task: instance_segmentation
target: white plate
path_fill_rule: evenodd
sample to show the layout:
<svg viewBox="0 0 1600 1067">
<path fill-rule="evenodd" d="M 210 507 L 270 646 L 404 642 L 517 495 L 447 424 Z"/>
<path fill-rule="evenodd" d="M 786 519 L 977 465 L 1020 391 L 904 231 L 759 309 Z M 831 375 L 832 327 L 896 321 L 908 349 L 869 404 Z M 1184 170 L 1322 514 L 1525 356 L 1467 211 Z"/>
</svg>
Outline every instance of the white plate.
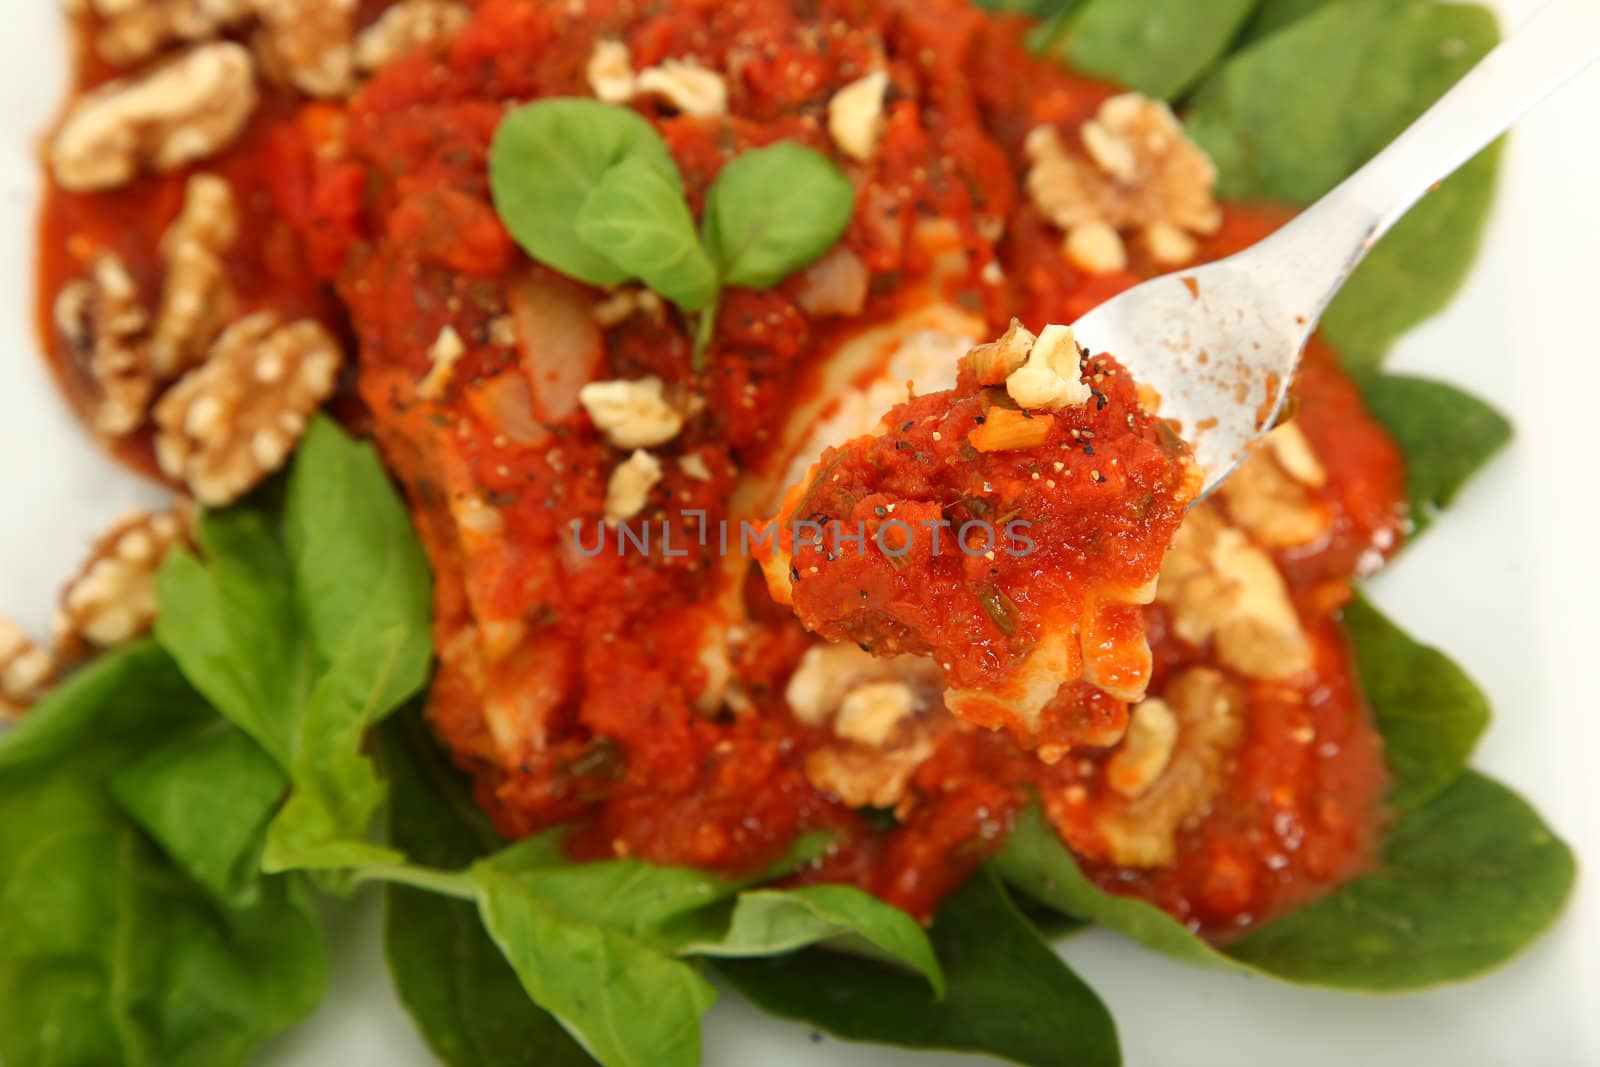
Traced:
<svg viewBox="0 0 1600 1067">
<path fill-rule="evenodd" d="M 1393 360 L 1396 368 L 1446 379 L 1492 399 L 1517 422 L 1518 438 L 1426 539 L 1372 586 L 1377 600 L 1413 633 L 1447 650 L 1481 682 L 1499 712 L 1475 762 L 1524 792 L 1588 863 L 1600 863 L 1600 816 L 1589 796 L 1600 751 L 1600 549 L 1597 462 L 1600 458 L 1600 259 L 1600 75 L 1597 69 L 1524 122 L 1511 143 L 1494 221 L 1472 281 L 1448 313 L 1408 337 Z M 1130 1065 L 1414 1065 L 1418 1063 L 1560 1067 L 1600 1062 L 1600 895 L 1586 878 L 1577 899 L 1551 934 L 1501 971 L 1464 986 L 1397 998 L 1344 996 L 1195 971 L 1100 932 L 1074 940 L 1065 954 L 1114 1010 Z M 36 136 L 55 108 L 67 59 L 55 3 L 33 0 L 11 6 L 0 49 L 7 104 L 0 121 L 0 436 L 0 611 L 37 628 L 45 626 L 57 587 L 93 536 L 128 506 L 154 493 L 106 461 L 77 427 L 48 380 L 31 326 Z M 261 1061 L 276 1067 L 338 1063 L 348 1067 L 418 1067 L 434 1062 L 414 1036 L 384 977 L 372 900 L 329 913 L 338 964 L 335 989 L 315 1019 L 275 1042 Z M 730 995 L 709 1015 L 705 1061 L 716 1066 L 892 1065 L 946 1059 L 814 1039 L 805 1029 L 766 1021 Z M 1504 0 L 1496 6 L 1512 26 L 1536 6 L 1536 0 Z"/>
</svg>

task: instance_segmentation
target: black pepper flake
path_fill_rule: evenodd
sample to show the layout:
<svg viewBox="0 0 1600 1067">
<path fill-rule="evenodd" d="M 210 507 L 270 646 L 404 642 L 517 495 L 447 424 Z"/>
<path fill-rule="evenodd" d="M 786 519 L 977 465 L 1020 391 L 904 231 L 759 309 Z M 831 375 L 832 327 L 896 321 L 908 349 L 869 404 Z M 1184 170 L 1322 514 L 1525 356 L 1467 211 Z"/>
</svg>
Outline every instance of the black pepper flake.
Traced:
<svg viewBox="0 0 1600 1067">
<path fill-rule="evenodd" d="M 973 417 L 976 424 L 983 425 L 986 421 L 986 415 L 978 415 Z"/>
<path fill-rule="evenodd" d="M 881 518 L 886 516 L 888 513 L 886 506 L 882 505 L 879 505 L 874 507 L 874 512 L 876 516 Z"/>
<path fill-rule="evenodd" d="M 869 594 L 865 589 L 861 589 L 859 592 L 860 597 L 864 600 L 869 599 Z"/>
<path fill-rule="evenodd" d="M 1108 397 L 1104 394 L 1099 392 L 1094 392 L 1093 394 L 1096 400 L 1097 410 L 1102 410 L 1108 405 L 1109 401 Z"/>
<path fill-rule="evenodd" d="M 1093 472 L 1093 477 L 1096 482 L 1101 484 L 1105 483 L 1108 479 L 1097 471 Z"/>
<path fill-rule="evenodd" d="M 1096 454 L 1093 445 L 1084 445 L 1084 454 L 1088 456 L 1093 456 Z"/>
<path fill-rule="evenodd" d="M 791 582 L 797 582 L 800 576 L 797 567 L 792 564 L 789 571 Z"/>
<path fill-rule="evenodd" d="M 906 432 L 912 429 L 914 425 L 914 421 L 906 421 L 901 427 L 901 432 Z"/>
</svg>

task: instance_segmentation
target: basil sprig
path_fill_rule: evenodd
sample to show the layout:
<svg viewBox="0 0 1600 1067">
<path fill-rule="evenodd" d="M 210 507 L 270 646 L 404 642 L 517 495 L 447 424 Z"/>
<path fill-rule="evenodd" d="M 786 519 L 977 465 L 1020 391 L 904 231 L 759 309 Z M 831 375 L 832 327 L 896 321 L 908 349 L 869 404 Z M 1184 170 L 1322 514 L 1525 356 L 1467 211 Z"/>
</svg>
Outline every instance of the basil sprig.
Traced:
<svg viewBox="0 0 1600 1067">
<path fill-rule="evenodd" d="M 532 258 L 584 283 L 606 287 L 637 279 L 698 319 L 694 362 L 699 367 L 712 332 L 723 287 L 769 288 L 823 256 L 843 234 L 854 210 L 854 189 L 839 168 L 817 151 L 785 141 L 745 153 L 725 166 L 706 192 L 704 223 L 697 229 L 680 174 L 663 139 L 645 119 L 627 109 L 585 99 L 542 100 L 517 109 L 502 123 L 490 152 L 489 171 L 494 203 L 507 230 Z"/>
</svg>

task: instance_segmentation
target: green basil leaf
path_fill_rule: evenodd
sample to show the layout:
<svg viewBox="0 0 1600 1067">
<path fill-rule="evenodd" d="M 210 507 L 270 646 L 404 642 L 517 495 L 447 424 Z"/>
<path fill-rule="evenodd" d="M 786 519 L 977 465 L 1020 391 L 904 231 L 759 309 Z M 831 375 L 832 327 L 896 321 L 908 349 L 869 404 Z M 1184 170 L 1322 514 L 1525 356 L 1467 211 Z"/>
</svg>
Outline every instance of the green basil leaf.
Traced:
<svg viewBox="0 0 1600 1067">
<path fill-rule="evenodd" d="M 215 721 L 171 738 L 120 770 L 110 781 L 111 792 L 120 806 L 186 874 L 223 903 L 242 906 L 256 901 L 261 883 L 260 858 L 268 825 L 288 784 L 277 764 L 240 730 L 224 722 Z"/>
<path fill-rule="evenodd" d="M 1207 3 L 1195 3 L 1191 0 L 1089 0 L 1075 13 L 1065 40 L 1065 59 L 1078 71 L 1104 77 L 1157 99 L 1174 100 L 1216 63 L 1258 6 L 1259 0 L 1211 0 Z"/>
<path fill-rule="evenodd" d="M 718 286 L 716 270 L 702 245 L 680 184 L 655 167 L 635 157 L 623 160 L 606 172 L 584 201 L 575 221 L 578 238 L 684 310 L 699 311 L 714 301 Z"/>
<path fill-rule="evenodd" d="M 1425 379 L 1382 373 L 1361 378 L 1363 398 L 1369 412 L 1384 426 L 1404 454 L 1413 538 L 1427 528 L 1440 511 L 1449 506 L 1473 474 L 1509 444 L 1513 427 L 1505 417 L 1484 402 L 1450 385 Z"/>
<path fill-rule="evenodd" d="M 480 865 L 512 877 L 556 911 L 574 921 L 605 927 L 663 949 L 672 946 L 662 929 L 702 909 L 734 896 L 740 886 L 716 874 L 695 868 L 658 866 L 634 860 L 613 860 L 578 864 L 568 859 L 560 843 L 567 831 L 558 829 L 518 842 Z"/>
<path fill-rule="evenodd" d="M 1204 941 L 1169 914 L 1141 900 L 1109 893 L 1096 886 L 1081 870 L 1076 861 L 1035 804 L 1019 816 L 1005 847 L 992 863 L 1005 881 L 1032 899 L 1065 915 L 1109 928 L 1170 957 L 1201 966 L 1238 970 L 1238 965 Z"/>
<path fill-rule="evenodd" d="M 702 224 L 706 246 L 725 284 L 759 289 L 771 287 L 826 254 L 844 233 L 854 211 L 854 191 L 849 180 L 839 168 L 820 153 L 787 141 L 739 155 L 722 169 L 709 190 Z"/>
<path fill-rule="evenodd" d="M 206 565 L 187 552 L 170 552 L 157 575 L 157 638 L 212 705 L 287 768 L 292 752 L 287 711 L 301 703 L 313 670 L 310 650 L 297 625 L 288 560 L 276 533 L 276 515 L 263 504 L 204 513 L 196 526 L 197 540 Z"/>
<path fill-rule="evenodd" d="M 1277 28 L 1244 47 L 1207 78 L 1194 93 L 1187 118 L 1190 133 L 1209 152 L 1221 171 L 1220 193 L 1235 199 L 1264 198 L 1303 204 L 1317 199 L 1384 147 L 1493 47 L 1498 36 L 1493 16 L 1480 7 L 1415 0 L 1346 0 L 1307 11 L 1302 3 L 1273 16 Z M 1492 199 L 1499 151 L 1492 147 L 1428 195 L 1372 252 L 1323 317 L 1322 331 L 1355 369 L 1376 367 L 1399 334 L 1442 308 L 1457 291 L 1475 255 Z"/>
<path fill-rule="evenodd" d="M 585 201 L 609 170 L 630 158 L 654 169 L 681 191 L 681 180 L 667 146 L 648 121 L 626 108 L 575 98 L 542 100 L 517 109 L 507 116 L 497 131 L 489 156 L 489 176 L 493 199 L 500 218 L 515 240 L 531 257 L 577 280 L 600 286 L 619 284 L 630 277 L 629 271 L 577 235 L 575 222 Z"/>
<path fill-rule="evenodd" d="M 325 672 L 336 663 L 374 678 L 377 688 L 362 687 L 358 694 L 372 722 L 400 706 L 425 684 L 431 661 L 431 576 L 407 511 L 372 444 L 348 438 L 331 420 L 317 417 L 308 427 L 289 471 L 283 514 L 283 538 L 293 576 L 293 589 L 298 616 L 305 626 L 319 667 Z"/>
<path fill-rule="evenodd" d="M 192 1067 L 237 1064 L 262 1040 L 312 1011 L 327 981 L 327 960 L 315 909 L 303 885 L 291 879 L 266 879 L 249 906 L 225 905 L 170 863 L 118 806 L 108 783 L 174 739 L 214 722 L 214 715 L 162 651 L 147 641 L 106 655 L 57 688 L 0 746 L 0 991 L 0 1059 L 13 1064 Z"/>
<path fill-rule="evenodd" d="M 1443 653 L 1415 642 L 1359 595 L 1344 609 L 1344 626 L 1351 640 L 1362 685 L 1384 739 L 1384 753 L 1393 778 L 1388 804 L 1397 809 L 1415 808 L 1432 799 L 1460 775 L 1489 720 L 1489 704 L 1470 678 Z"/>
<path fill-rule="evenodd" d="M 550 1015 L 531 1003 L 515 974 L 485 930 L 473 903 L 393 884 L 385 890 L 385 948 L 389 969 L 404 1005 L 436 1054 L 451 1067 L 588 1067 L 594 1062 Z M 388 813 L 391 842 L 417 863 L 443 870 L 460 870 L 505 845 L 471 798 L 469 784 L 449 763 L 418 714 L 405 712 L 391 718 L 379 731 L 383 763 L 393 791 Z"/>
<path fill-rule="evenodd" d="M 610 1067 L 692 1067 L 700 1063 L 700 1018 L 715 1000 L 716 992 L 691 965 L 670 957 L 613 926 L 550 902 L 534 883 L 531 871 L 518 869 L 516 864 L 489 860 L 472 867 L 484 923 L 534 1003 L 552 1014 L 598 1060 Z"/>
<path fill-rule="evenodd" d="M 1121 1063 L 1116 1027 L 1102 1002 L 1039 937 L 990 871 L 981 871 L 943 905 L 930 934 L 948 980 L 948 993 L 939 1000 L 923 979 L 857 958 L 817 948 L 768 959 L 714 961 L 714 970 L 747 999 L 769 1013 L 813 1026 L 848 1040 L 874 1042 L 918 1049 L 944 1049 L 985 1054 L 1034 1067 L 1096 1067 Z"/>
<path fill-rule="evenodd" d="M 1377 870 L 1230 946 L 1230 953 L 1255 967 L 1291 981 L 1372 992 L 1408 991 L 1466 978 L 1504 963 L 1542 933 L 1557 918 L 1576 878 L 1574 856 L 1524 801 L 1500 784 L 1469 770 L 1429 804 L 1406 813 L 1389 833 Z"/>
<path fill-rule="evenodd" d="M 678 953 L 729 958 L 777 955 L 826 941 L 835 949 L 846 946 L 904 964 L 925 977 L 938 998 L 946 991 L 945 978 L 925 931 L 908 914 L 853 886 L 821 885 L 789 889 L 748 890 L 724 909 L 699 921 L 697 934 L 677 946 Z"/>
<path fill-rule="evenodd" d="M 372 448 L 349 440 L 330 421 L 315 419 L 291 466 L 281 508 L 266 499 L 202 516 L 198 539 L 205 563 L 186 553 L 171 553 L 159 573 L 157 636 L 196 687 L 225 715 L 272 755 L 289 777 L 293 791 L 269 829 L 262 865 L 267 870 L 340 868 L 399 860 L 398 854 L 365 842 L 367 829 L 386 792 L 363 748 L 365 732 L 423 686 L 431 658 L 429 573 L 405 510 Z"/>
</svg>

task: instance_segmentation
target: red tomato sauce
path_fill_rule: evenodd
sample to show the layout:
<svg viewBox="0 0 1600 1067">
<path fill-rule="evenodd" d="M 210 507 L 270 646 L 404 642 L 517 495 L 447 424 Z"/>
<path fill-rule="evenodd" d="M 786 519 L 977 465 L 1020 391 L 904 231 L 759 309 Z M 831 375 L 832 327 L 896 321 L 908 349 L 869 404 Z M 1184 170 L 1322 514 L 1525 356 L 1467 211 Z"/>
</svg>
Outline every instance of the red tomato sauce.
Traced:
<svg viewBox="0 0 1600 1067">
<path fill-rule="evenodd" d="M 783 689 L 811 639 L 750 568 L 706 552 L 620 551 L 616 531 L 594 531 L 617 455 L 575 405 L 572 392 L 583 380 L 653 375 L 698 401 L 697 413 L 667 447 L 653 513 L 678 545 L 693 544 L 704 525 L 764 516 L 750 501 L 820 363 L 845 336 L 935 298 L 981 318 L 997 336 L 1014 314 L 1031 326 L 1070 321 L 1156 270 L 1135 251 L 1126 270 L 1091 277 L 1068 264 L 1055 233 L 1022 194 L 1022 138 L 1037 124 L 1083 122 L 1116 88 L 1070 74 L 1025 52 L 1022 20 L 988 15 L 957 0 L 651 3 L 627 0 L 485 0 L 446 56 L 417 55 L 384 68 L 346 105 L 307 105 L 273 91 L 236 147 L 202 166 L 232 181 L 245 218 L 232 278 L 244 304 L 314 315 L 342 329 L 359 359 L 350 420 L 372 431 L 408 496 L 436 576 L 435 640 L 439 655 L 429 714 L 502 830 L 513 836 L 576 820 L 576 852 L 752 872 L 782 856 L 805 831 L 831 830 L 836 846 L 801 879 L 852 881 L 924 918 L 1002 842 L 1014 814 L 1035 795 L 1082 787 L 1082 811 L 1094 808 L 1106 752 L 1084 747 L 1051 765 L 997 732 L 950 729 L 915 771 L 893 825 L 848 808 L 807 780 L 805 759 L 830 737 L 788 714 Z M 689 330 L 670 308 L 601 327 L 585 324 L 597 294 L 527 262 L 491 209 L 486 159 L 507 106 L 550 95 L 589 95 L 584 66 L 600 39 L 625 40 L 636 70 L 687 52 L 728 75 L 731 119 L 693 119 L 648 99 L 634 105 L 667 139 L 696 212 L 719 168 L 744 150 L 785 138 L 831 153 L 825 103 L 837 89 L 881 64 L 907 93 L 892 93 L 878 156 L 852 171 L 857 209 L 842 244 L 871 271 L 863 310 L 844 320 L 804 312 L 797 278 L 766 292 L 728 291 L 704 370 L 691 368 Z M 1329 475 L 1318 496 L 1335 520 L 1323 544 L 1279 558 L 1316 651 L 1315 679 L 1301 686 L 1248 684 L 1248 728 L 1211 810 L 1182 829 L 1173 866 L 1136 872 L 1097 865 L 1093 828 L 1067 811 L 1050 812 L 1101 885 L 1148 898 L 1211 936 L 1225 937 L 1325 891 L 1369 863 L 1382 822 L 1383 759 L 1336 621 L 1351 579 L 1395 547 L 1403 497 L 1402 461 L 1325 349 L 1313 348 L 1298 387 L 1300 422 Z M 157 284 L 159 235 L 179 209 L 182 174 L 91 197 L 51 191 L 42 224 L 41 321 L 55 292 L 105 247 L 120 251 L 143 287 Z M 1283 220 L 1281 211 L 1229 206 L 1221 232 L 1202 243 L 1205 259 L 1242 248 Z M 1141 620 L 1151 637 L 1155 682 L 1210 655 L 1171 636 L 1157 606 Z M 443 328 L 454 328 L 467 349 L 438 396 L 418 391 Z M 1073 704 L 1080 723 L 1125 723 L 1127 704 L 1087 690 Z M 703 656 L 708 625 L 738 630 L 725 668 Z M 51 341 L 66 394 L 82 400 L 82 375 Z M 575 548 L 573 523 L 603 546 L 593 556 Z M 540 340 L 504 328 L 531 318 Z"/>
</svg>

